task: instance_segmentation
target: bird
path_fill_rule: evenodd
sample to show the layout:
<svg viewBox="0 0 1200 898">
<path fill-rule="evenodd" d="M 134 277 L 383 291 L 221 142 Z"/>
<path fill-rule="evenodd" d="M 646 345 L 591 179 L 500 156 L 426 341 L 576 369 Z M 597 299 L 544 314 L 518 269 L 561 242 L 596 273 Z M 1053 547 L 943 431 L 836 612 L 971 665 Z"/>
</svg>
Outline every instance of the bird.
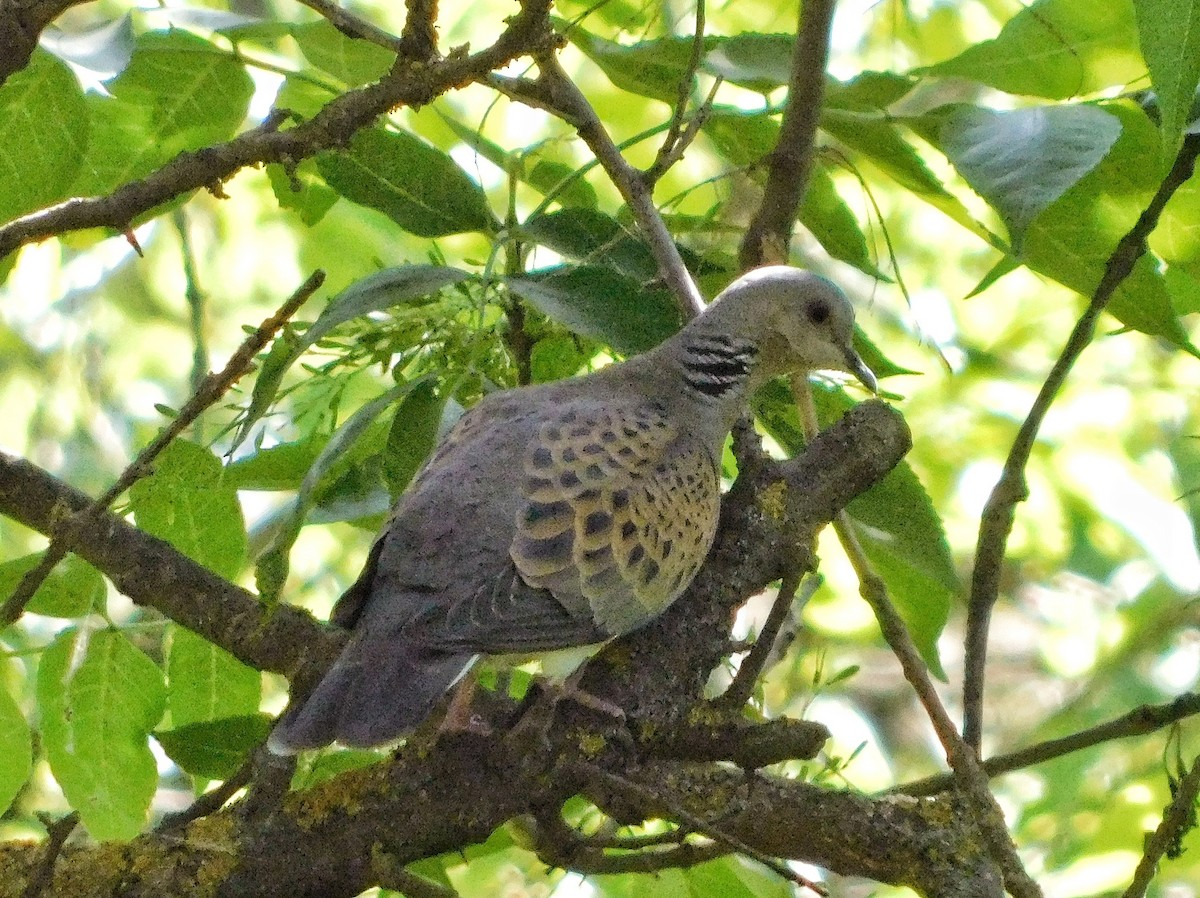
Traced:
<svg viewBox="0 0 1200 898">
<path fill-rule="evenodd" d="M 721 458 L 726 437 L 756 389 L 778 375 L 816 370 L 846 370 L 875 393 L 876 378 L 853 347 L 854 308 L 834 283 L 805 269 L 775 265 L 752 270 L 732 282 L 704 311 L 655 348 L 573 379 L 492 392 L 459 418 L 397 501 L 357 580 L 337 602 L 330 621 L 352 631 L 341 654 L 304 701 L 291 703 L 268 737 L 271 751 L 285 755 L 334 743 L 361 748 L 383 746 L 411 733 L 481 656 L 530 656 L 571 647 L 600 644 L 645 625 L 664 611 L 696 577 L 714 541 L 719 514 Z"/>
</svg>

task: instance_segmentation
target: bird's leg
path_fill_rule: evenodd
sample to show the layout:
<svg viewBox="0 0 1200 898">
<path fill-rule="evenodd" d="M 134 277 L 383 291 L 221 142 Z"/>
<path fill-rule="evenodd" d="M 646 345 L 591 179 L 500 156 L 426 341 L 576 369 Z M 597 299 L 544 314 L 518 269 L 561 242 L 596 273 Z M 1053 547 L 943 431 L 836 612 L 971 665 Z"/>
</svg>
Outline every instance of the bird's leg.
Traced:
<svg viewBox="0 0 1200 898">
<path fill-rule="evenodd" d="M 605 714 L 622 723 L 626 721 L 627 717 L 623 709 L 614 703 L 586 691 L 579 685 L 587 665 L 582 664 L 560 684 L 547 683 L 548 691 L 554 694 L 555 702 L 569 700 L 582 707 Z"/>
</svg>

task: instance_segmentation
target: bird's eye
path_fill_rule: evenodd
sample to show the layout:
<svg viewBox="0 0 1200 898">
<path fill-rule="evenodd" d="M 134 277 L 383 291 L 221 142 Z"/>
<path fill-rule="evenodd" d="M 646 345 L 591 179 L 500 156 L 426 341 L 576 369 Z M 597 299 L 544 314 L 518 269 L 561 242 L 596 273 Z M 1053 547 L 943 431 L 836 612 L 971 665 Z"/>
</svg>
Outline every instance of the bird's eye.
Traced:
<svg viewBox="0 0 1200 898">
<path fill-rule="evenodd" d="M 817 325 L 823 324 L 829 318 L 830 312 L 829 306 L 826 302 L 819 300 L 811 300 L 806 307 L 806 314 L 810 323 Z"/>
</svg>

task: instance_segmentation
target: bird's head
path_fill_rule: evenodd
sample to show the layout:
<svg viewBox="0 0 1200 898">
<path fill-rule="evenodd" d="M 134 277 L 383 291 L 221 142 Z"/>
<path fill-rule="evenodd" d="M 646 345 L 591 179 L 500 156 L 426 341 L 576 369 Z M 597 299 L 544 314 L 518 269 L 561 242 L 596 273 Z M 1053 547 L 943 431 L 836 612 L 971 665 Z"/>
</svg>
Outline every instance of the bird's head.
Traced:
<svg viewBox="0 0 1200 898">
<path fill-rule="evenodd" d="M 724 326 L 752 337 L 759 346 L 759 376 L 767 378 L 788 372 L 829 369 L 849 372 L 874 393 L 877 388 L 875 377 L 853 347 L 854 310 L 848 298 L 836 285 L 819 275 L 789 266 L 769 266 L 751 271 L 731 283 L 715 301 L 711 310 L 725 320 Z"/>
</svg>

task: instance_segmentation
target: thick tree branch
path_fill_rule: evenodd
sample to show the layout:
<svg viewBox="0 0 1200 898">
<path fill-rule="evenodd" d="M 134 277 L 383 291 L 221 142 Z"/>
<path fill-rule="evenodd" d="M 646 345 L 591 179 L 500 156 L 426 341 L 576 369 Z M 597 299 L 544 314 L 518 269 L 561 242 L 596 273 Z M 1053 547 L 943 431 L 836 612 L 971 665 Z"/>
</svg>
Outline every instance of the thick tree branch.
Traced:
<svg viewBox="0 0 1200 898">
<path fill-rule="evenodd" d="M 828 58 L 830 35 L 836 0 L 804 0 L 793 53 L 787 105 L 783 114 L 778 142 L 771 156 L 762 202 L 746 230 L 739 248 L 739 267 L 746 270 L 765 264 L 787 261 L 787 249 L 797 213 L 808 184 L 813 162 L 817 128 L 823 101 L 825 72 Z"/>
<path fill-rule="evenodd" d="M 72 199 L 0 225 L 0 259 L 27 243 L 81 229 L 104 226 L 123 232 L 141 215 L 168 201 L 195 189 L 219 189 L 222 182 L 246 167 L 273 162 L 292 164 L 324 150 L 345 146 L 355 132 L 395 107 L 425 105 L 446 91 L 474 82 L 519 57 L 547 52 L 561 42 L 548 23 L 549 0 L 525 0 L 520 11 L 493 45 L 474 54 L 426 63 L 400 57 L 390 73 L 378 82 L 337 96 L 311 119 L 281 130 L 285 116 L 277 112 L 261 125 L 225 143 L 183 153 L 142 179 L 127 183 L 106 196 Z"/>
<path fill-rule="evenodd" d="M 984 681 L 989 623 L 998 595 L 1007 542 L 1014 523 L 1016 506 L 1028 496 L 1025 470 L 1041 426 L 1078 358 L 1092 341 L 1098 319 L 1121 284 L 1131 274 L 1137 261 L 1148 251 L 1148 237 L 1155 228 L 1168 201 L 1191 176 L 1200 152 L 1200 134 L 1188 134 L 1169 172 L 1133 227 L 1122 237 L 1108 259 L 1105 270 L 1087 308 L 1079 318 L 1060 355 L 1045 380 L 1012 445 L 999 480 L 986 502 L 981 520 L 969 599 L 965 644 L 964 709 L 964 738 L 978 753 L 982 735 Z"/>
</svg>

